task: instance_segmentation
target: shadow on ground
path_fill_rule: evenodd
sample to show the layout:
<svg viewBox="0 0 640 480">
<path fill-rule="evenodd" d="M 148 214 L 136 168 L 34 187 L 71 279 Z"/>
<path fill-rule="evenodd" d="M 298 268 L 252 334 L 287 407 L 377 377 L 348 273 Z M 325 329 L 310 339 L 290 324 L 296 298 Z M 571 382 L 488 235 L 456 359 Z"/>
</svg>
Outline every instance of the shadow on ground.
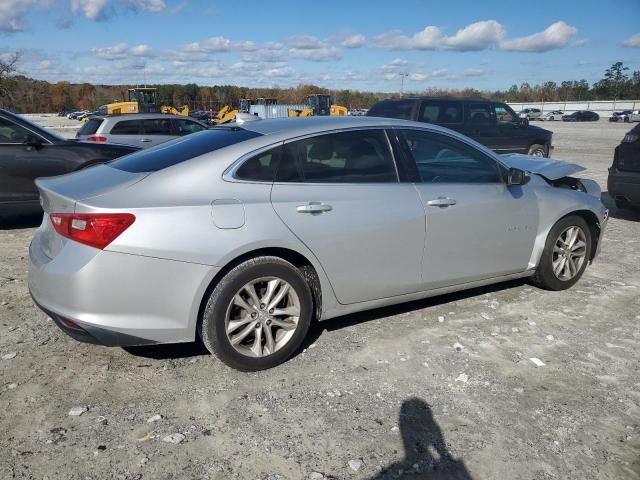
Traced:
<svg viewBox="0 0 640 480">
<path fill-rule="evenodd" d="M 24 215 L 16 216 L 0 217 L 0 230 L 13 230 L 39 227 L 41 225 L 43 216 L 41 212 L 37 214 Z"/>
<path fill-rule="evenodd" d="M 411 398 L 404 401 L 400 409 L 399 422 L 399 427 L 403 442 L 405 452 L 405 456 L 402 461 L 392 464 L 384 468 L 369 480 L 387 480 L 400 478 L 418 480 L 473 480 L 462 460 L 454 459 L 448 449 L 442 432 L 434 418 L 430 406 L 420 398 Z"/>
</svg>

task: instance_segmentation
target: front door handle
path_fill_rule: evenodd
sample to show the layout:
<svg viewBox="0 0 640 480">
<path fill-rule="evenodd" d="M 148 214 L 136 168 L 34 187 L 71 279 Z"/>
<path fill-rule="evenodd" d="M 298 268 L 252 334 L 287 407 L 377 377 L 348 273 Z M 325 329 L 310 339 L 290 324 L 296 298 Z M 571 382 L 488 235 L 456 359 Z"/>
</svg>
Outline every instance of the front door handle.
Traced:
<svg viewBox="0 0 640 480">
<path fill-rule="evenodd" d="M 152 139 L 151 139 L 144 138 L 139 141 L 147 143 L 149 142 L 152 142 Z"/>
<path fill-rule="evenodd" d="M 298 206 L 296 210 L 299 213 L 317 213 L 328 212 L 332 210 L 332 206 L 327 204 L 316 202 L 310 202 L 309 204 L 303 205 Z"/>
<path fill-rule="evenodd" d="M 457 203 L 455 199 L 453 199 L 446 197 L 439 197 L 439 198 L 428 201 L 427 204 L 429 206 L 446 207 L 454 205 Z"/>
</svg>

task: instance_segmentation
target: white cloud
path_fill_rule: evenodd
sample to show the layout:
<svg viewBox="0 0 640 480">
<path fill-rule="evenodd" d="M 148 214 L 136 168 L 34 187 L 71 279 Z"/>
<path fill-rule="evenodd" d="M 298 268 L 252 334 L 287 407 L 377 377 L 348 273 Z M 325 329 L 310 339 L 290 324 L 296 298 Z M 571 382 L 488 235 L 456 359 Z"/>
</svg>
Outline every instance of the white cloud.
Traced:
<svg viewBox="0 0 640 480">
<path fill-rule="evenodd" d="M 345 48 L 359 48 L 363 46 L 366 42 L 366 37 L 361 34 L 353 34 L 355 35 L 350 35 L 343 39 L 340 43 L 341 46 Z"/>
<path fill-rule="evenodd" d="M 428 77 L 428 75 L 421 73 L 414 73 L 409 76 L 410 80 L 415 81 L 423 81 L 427 79 Z"/>
<path fill-rule="evenodd" d="M 444 43 L 444 48 L 462 51 L 466 51 L 483 50 L 499 43 L 505 38 L 505 31 L 501 24 L 494 20 L 488 20 L 473 23 L 458 31 L 454 36 L 445 38 Z"/>
<path fill-rule="evenodd" d="M 71 7 L 74 14 L 79 12 L 89 19 L 94 20 L 100 20 L 106 18 L 106 12 L 107 0 L 71 0 Z"/>
<path fill-rule="evenodd" d="M 447 68 L 441 68 L 435 70 L 431 72 L 430 76 L 434 78 L 442 78 L 447 77 L 447 76 L 449 72 Z"/>
<path fill-rule="evenodd" d="M 396 58 L 390 62 L 390 65 L 393 66 L 404 66 L 408 65 L 409 62 L 407 60 L 398 58 Z"/>
<path fill-rule="evenodd" d="M 375 37 L 374 47 L 391 50 L 439 50 L 478 51 L 493 48 L 497 48 L 510 51 L 518 51 L 541 52 L 569 46 L 578 46 L 584 44 L 584 41 L 571 43 L 577 31 L 575 27 L 569 25 L 562 21 L 556 22 L 543 31 L 524 37 L 508 40 L 506 36 L 505 27 L 495 20 L 486 20 L 470 24 L 459 30 L 452 36 L 445 35 L 439 27 L 431 25 L 412 35 L 408 36 L 397 30 L 384 33 Z"/>
<path fill-rule="evenodd" d="M 473 68 L 468 68 L 462 72 L 462 76 L 469 77 L 474 77 L 481 76 L 485 74 L 485 71 L 481 69 Z"/>
<path fill-rule="evenodd" d="M 635 48 L 640 48 L 640 33 L 633 35 L 622 42 L 622 45 L 626 47 Z"/>
<path fill-rule="evenodd" d="M 143 44 L 131 47 L 124 43 L 121 43 L 110 47 L 92 48 L 90 53 L 95 57 L 105 60 L 113 61 L 114 60 L 124 60 L 133 57 L 150 57 L 152 54 L 151 48 L 147 45 Z"/>
<path fill-rule="evenodd" d="M 49 4 L 49 0 L 0 0 L 0 31 L 12 33 L 18 32 L 24 30 L 25 27 L 24 18 L 27 12 L 31 12 L 35 8 L 47 7 Z"/>
<path fill-rule="evenodd" d="M 526 52 L 537 52 L 539 53 L 569 46 L 577 31 L 575 27 L 569 25 L 562 20 L 551 25 L 543 31 L 524 37 L 503 41 L 500 46 L 504 50 Z"/>
<path fill-rule="evenodd" d="M 196 53 L 214 53 L 236 51 L 253 51 L 257 49 L 255 43 L 250 41 L 233 41 L 220 36 L 216 37 L 212 37 L 200 42 L 196 42 L 178 47 L 178 50 L 185 52 Z"/>
<path fill-rule="evenodd" d="M 155 13 L 158 13 L 162 11 L 166 8 L 165 0 L 124 0 L 125 5 L 129 8 L 133 10 L 144 10 Z"/>
<path fill-rule="evenodd" d="M 314 36 L 306 35 L 297 35 L 289 38 L 286 43 L 287 51 L 289 58 L 295 58 L 318 62 L 320 61 L 337 60 L 341 58 L 340 51 L 326 42 L 321 40 Z"/>
</svg>

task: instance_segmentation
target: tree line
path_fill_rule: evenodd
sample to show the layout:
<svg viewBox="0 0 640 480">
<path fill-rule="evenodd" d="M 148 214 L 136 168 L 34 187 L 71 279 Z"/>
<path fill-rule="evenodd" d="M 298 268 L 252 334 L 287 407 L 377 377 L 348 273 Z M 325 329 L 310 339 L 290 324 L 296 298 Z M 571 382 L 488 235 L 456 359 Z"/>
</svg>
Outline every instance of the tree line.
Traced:
<svg viewBox="0 0 640 480">
<path fill-rule="evenodd" d="M 15 74 L 21 56 L 17 54 L 0 61 L 0 107 L 21 113 L 54 112 L 65 110 L 95 110 L 102 105 L 113 102 L 126 100 L 127 90 L 132 85 L 109 85 L 63 82 L 52 83 Z M 252 88 L 230 85 L 200 86 L 194 83 L 149 85 L 157 88 L 160 104 L 178 107 L 188 105 L 193 110 L 217 110 L 225 105 L 237 107 L 241 98 L 276 98 L 280 104 L 303 103 L 309 94 L 331 94 L 333 102 L 351 108 L 366 109 L 383 98 L 398 97 L 398 93 L 371 92 L 347 89 L 331 90 L 310 84 L 289 88 Z M 479 96 L 498 101 L 517 102 L 533 102 L 640 99 L 640 70 L 628 74 L 629 69 L 621 62 L 616 62 L 606 70 L 601 80 L 590 85 L 586 80 L 563 81 L 559 84 L 549 81 L 535 86 L 525 82 L 520 85 L 514 85 L 507 90 L 484 91 L 475 89 L 443 89 L 431 88 L 406 94 L 462 96 Z"/>
</svg>

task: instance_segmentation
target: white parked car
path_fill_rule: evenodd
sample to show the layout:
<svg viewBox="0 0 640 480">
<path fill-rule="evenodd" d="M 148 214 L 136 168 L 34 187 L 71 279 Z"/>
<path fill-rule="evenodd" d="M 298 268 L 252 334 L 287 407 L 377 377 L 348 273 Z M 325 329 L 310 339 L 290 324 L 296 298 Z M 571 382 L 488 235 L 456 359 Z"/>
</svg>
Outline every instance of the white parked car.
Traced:
<svg viewBox="0 0 640 480">
<path fill-rule="evenodd" d="M 620 112 L 613 112 L 609 117 L 609 122 L 622 122 L 626 123 L 633 122 L 640 122 L 640 110 L 625 110 Z"/>
<path fill-rule="evenodd" d="M 559 110 L 555 110 L 553 111 L 547 112 L 540 116 L 538 120 L 547 121 L 561 121 L 564 114 L 564 112 Z"/>
</svg>

